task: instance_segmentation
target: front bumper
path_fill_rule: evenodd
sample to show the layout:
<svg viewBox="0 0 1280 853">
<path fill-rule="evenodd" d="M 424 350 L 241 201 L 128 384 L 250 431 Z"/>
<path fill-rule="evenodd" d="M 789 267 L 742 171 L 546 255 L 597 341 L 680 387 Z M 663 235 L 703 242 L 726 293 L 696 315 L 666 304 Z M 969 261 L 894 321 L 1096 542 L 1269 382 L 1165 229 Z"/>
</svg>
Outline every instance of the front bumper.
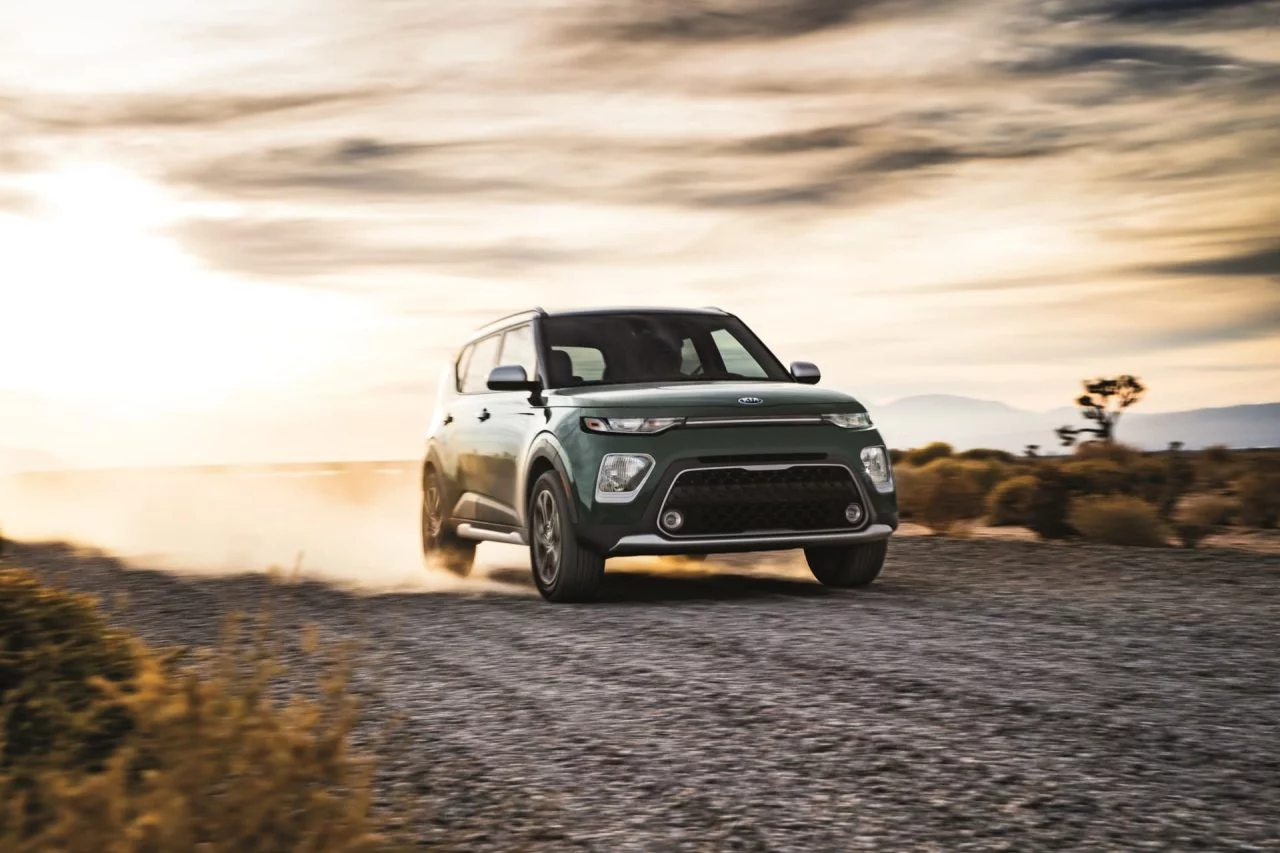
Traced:
<svg viewBox="0 0 1280 853">
<path fill-rule="evenodd" d="M 860 526 L 850 530 L 800 531 L 785 530 L 726 535 L 709 534 L 701 536 L 669 535 L 661 531 L 658 520 L 673 484 L 683 472 L 711 467 L 740 466 L 787 467 L 786 457 L 798 455 L 781 448 L 765 450 L 757 445 L 752 453 L 744 454 L 736 461 L 681 454 L 653 477 L 633 504 L 626 506 L 611 505 L 581 506 L 576 528 L 579 543 L 593 551 L 609 556 L 724 553 L 797 549 L 809 547 L 849 545 L 886 539 L 898 528 L 898 517 L 895 495 L 877 492 L 862 468 L 856 446 L 814 454 L 809 447 L 808 459 L 793 464 L 842 466 L 850 469 L 868 519 Z"/>
</svg>

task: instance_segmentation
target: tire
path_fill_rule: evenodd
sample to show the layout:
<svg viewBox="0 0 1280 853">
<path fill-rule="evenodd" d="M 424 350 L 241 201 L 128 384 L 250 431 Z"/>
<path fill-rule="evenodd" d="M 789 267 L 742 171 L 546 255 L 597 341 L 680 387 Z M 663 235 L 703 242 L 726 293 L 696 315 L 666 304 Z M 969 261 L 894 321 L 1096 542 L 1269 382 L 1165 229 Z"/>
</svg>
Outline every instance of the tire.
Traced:
<svg viewBox="0 0 1280 853">
<path fill-rule="evenodd" d="M 604 571 L 605 557 L 580 546 L 573 534 L 572 523 L 568 510 L 569 502 L 558 473 L 550 470 L 538 478 L 530 494 L 527 531 L 529 540 L 531 568 L 535 585 L 546 600 L 558 603 L 588 601 L 595 597 Z"/>
<path fill-rule="evenodd" d="M 839 588 L 859 588 L 869 586 L 880 574 L 886 558 L 888 539 L 848 546 L 805 548 L 805 557 L 814 576 L 824 586 Z"/>
<path fill-rule="evenodd" d="M 433 469 L 429 469 L 424 479 L 421 518 L 422 553 L 429 564 L 437 564 L 454 574 L 464 578 L 469 575 L 473 567 L 477 542 L 460 538 L 451 530 L 445 517 L 443 503 L 445 491 L 442 477 Z"/>
</svg>

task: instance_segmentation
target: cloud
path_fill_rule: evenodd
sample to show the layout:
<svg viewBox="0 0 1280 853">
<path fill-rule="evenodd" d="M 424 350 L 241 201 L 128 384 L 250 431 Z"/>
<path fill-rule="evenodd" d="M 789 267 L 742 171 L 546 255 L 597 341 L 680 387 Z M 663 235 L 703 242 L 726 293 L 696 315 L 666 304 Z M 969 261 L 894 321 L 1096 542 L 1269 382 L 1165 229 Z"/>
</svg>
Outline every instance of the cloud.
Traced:
<svg viewBox="0 0 1280 853">
<path fill-rule="evenodd" d="M 276 196 L 282 193 L 314 192 L 337 196 L 372 197 L 417 197 L 512 193 L 530 190 L 534 185 L 527 181 L 495 176 L 494 170 L 472 174 L 424 159 L 423 155 L 461 144 L 389 143 L 367 138 L 356 138 L 310 145 L 278 147 L 223 158 L 173 175 L 176 181 L 223 194 Z"/>
<path fill-rule="evenodd" d="M 1202 321 L 1193 325 L 1171 330 L 1153 330 L 1137 333 L 1136 340 L 1143 348 L 1153 350 L 1186 348 L 1223 343 L 1234 343 L 1269 339 L 1280 340 L 1280 303 L 1261 307 L 1240 316 L 1214 321 Z"/>
<path fill-rule="evenodd" d="M 1243 277 L 1266 276 L 1280 277 L 1280 240 L 1269 245 L 1230 255 L 1153 266 L 1147 269 L 1154 272 L 1202 276 L 1239 276 Z"/>
<path fill-rule="evenodd" d="M 268 94 L 245 94 L 237 93 L 170 95 L 152 94 L 123 97 L 99 96 L 88 99 L 52 99 L 43 95 L 38 103 L 31 99 L 15 99 L 12 109 L 14 115 L 45 130 L 70 131 L 122 128 L 177 128 L 216 125 L 243 119 L 320 107 L 335 107 L 387 97 L 395 93 L 393 89 L 355 89 Z"/>
<path fill-rule="evenodd" d="M 758 154 L 763 155 L 805 153 L 815 151 L 836 150 L 854 147 L 857 143 L 859 127 L 854 125 L 835 125 L 752 137 L 731 146 L 731 150 L 749 154 Z"/>
<path fill-rule="evenodd" d="M 1207 18 L 1229 19 L 1238 18 L 1251 24 L 1275 23 L 1280 6 L 1273 0 L 1082 0 L 1071 1 L 1054 6 L 1054 17 L 1070 20 L 1085 19 L 1103 20 L 1129 24 L 1148 24 L 1190 21 L 1202 22 Z"/>
<path fill-rule="evenodd" d="M 721 43 L 738 41 L 786 39 L 845 25 L 866 9 L 880 4 L 874 0 L 632 0 L 594 11 L 595 17 L 602 19 L 586 27 L 586 34 L 624 42 L 657 42 L 673 44 Z"/>
<path fill-rule="evenodd" d="M 250 219 L 198 219 L 185 222 L 171 233 L 189 251 L 221 269 L 260 277 L 288 279 L 406 268 L 486 275 L 498 275 L 589 259 L 590 253 L 517 242 L 489 244 L 435 246 L 359 236 L 369 229 L 354 221 L 338 223 L 310 220 Z"/>
<path fill-rule="evenodd" d="M 1005 72 L 1014 75 L 1041 77 L 1052 80 L 1087 73 L 1107 72 L 1114 75 L 1123 88 L 1135 94 L 1151 96 L 1168 92 L 1183 93 L 1189 87 L 1212 81 L 1230 81 L 1244 83 L 1275 72 L 1274 65 L 1247 61 L 1227 54 L 1196 49 L 1173 44 L 1143 43 L 1108 43 L 1063 45 L 1040 50 L 1028 58 L 998 66 Z"/>
</svg>

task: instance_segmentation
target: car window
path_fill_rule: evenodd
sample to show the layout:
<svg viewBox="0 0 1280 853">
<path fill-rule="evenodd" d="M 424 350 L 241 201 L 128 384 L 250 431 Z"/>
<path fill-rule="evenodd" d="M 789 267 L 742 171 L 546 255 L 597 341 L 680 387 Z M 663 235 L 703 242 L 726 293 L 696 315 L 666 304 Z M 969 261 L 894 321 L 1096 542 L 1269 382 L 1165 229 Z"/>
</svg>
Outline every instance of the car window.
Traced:
<svg viewBox="0 0 1280 853">
<path fill-rule="evenodd" d="M 524 367 L 527 376 L 532 378 L 537 376 L 537 362 L 531 325 L 524 325 L 507 331 L 504 335 L 500 356 L 497 361 L 498 366 L 517 365 Z"/>
<path fill-rule="evenodd" d="M 701 366 L 702 363 L 692 339 L 687 338 L 682 342 L 681 355 L 681 374 L 685 376 L 691 376 L 695 374 Z"/>
<path fill-rule="evenodd" d="M 758 361 L 753 357 L 740 340 L 727 329 L 717 329 L 711 333 L 711 337 L 719 353 L 726 371 L 749 379 L 767 378 L 768 374 Z"/>
<path fill-rule="evenodd" d="M 502 335 L 493 335 L 483 339 L 475 344 L 467 366 L 461 391 L 468 394 L 483 393 L 488 391 L 487 384 L 488 376 L 497 364 L 497 357 Z"/>
<path fill-rule="evenodd" d="M 469 359 L 474 349 L 474 345 L 468 345 L 461 352 L 455 364 L 455 390 L 461 392 L 463 388 L 463 380 L 465 376 Z"/>
<path fill-rule="evenodd" d="M 586 383 L 609 384 L 678 381 L 729 381 L 749 378 L 791 382 L 790 374 L 739 319 L 715 314 L 635 311 L 625 312 L 578 313 L 544 318 L 540 326 L 545 347 L 569 354 L 574 361 L 574 375 Z M 583 349 L 590 352 L 590 360 L 584 357 Z"/>
<path fill-rule="evenodd" d="M 553 348 L 569 356 L 572 366 L 572 375 L 576 380 L 586 382 L 602 380 L 605 369 L 605 363 L 602 351 L 593 347 L 562 346 Z"/>
</svg>

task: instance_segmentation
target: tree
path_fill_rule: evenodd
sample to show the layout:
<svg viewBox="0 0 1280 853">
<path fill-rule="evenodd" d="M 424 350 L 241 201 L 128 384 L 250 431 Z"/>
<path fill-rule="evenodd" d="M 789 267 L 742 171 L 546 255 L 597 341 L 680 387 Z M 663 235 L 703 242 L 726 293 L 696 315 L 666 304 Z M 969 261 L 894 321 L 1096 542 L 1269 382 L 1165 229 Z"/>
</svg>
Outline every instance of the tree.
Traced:
<svg viewBox="0 0 1280 853">
<path fill-rule="evenodd" d="M 1093 427 L 1080 427 L 1062 426 L 1055 431 L 1065 447 L 1075 444 L 1077 437 L 1083 434 L 1093 435 L 1097 441 L 1113 442 L 1115 429 L 1123 411 L 1140 400 L 1147 389 L 1135 376 L 1124 375 L 1113 379 L 1100 378 L 1083 382 L 1086 393 L 1076 400 L 1083 418 L 1094 423 Z"/>
<path fill-rule="evenodd" d="M 1024 453 L 1027 458 L 1038 458 L 1040 447 L 1038 444 L 1028 444 L 1025 448 Z"/>
</svg>

